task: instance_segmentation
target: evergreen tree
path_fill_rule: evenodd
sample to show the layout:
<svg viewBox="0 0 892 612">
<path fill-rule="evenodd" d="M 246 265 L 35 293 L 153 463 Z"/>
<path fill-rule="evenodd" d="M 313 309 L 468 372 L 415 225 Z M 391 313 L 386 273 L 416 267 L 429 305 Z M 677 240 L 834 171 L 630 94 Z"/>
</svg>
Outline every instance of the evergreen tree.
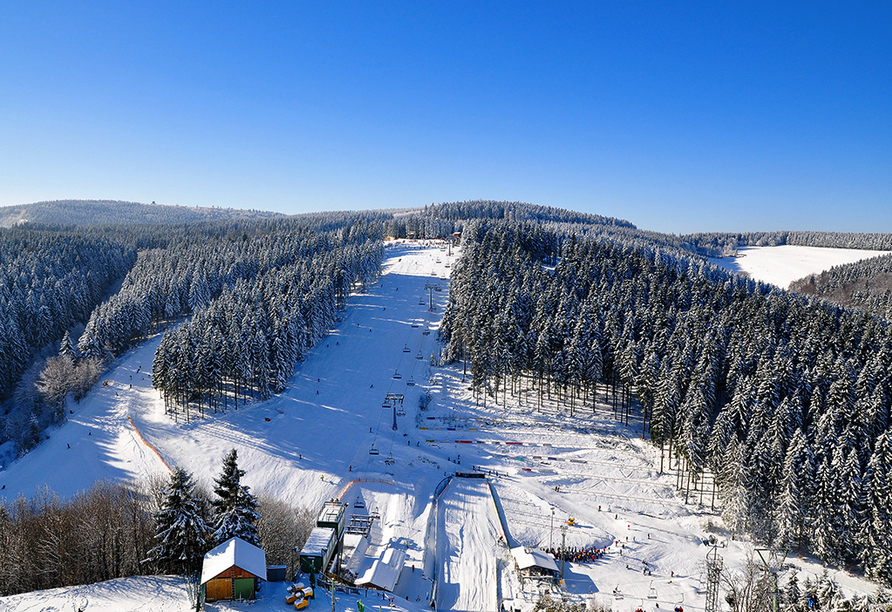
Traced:
<svg viewBox="0 0 892 612">
<path fill-rule="evenodd" d="M 868 578 L 892 587 L 892 433 L 887 431 L 878 438 L 875 449 L 868 464 L 865 478 L 866 518 L 860 539 L 864 544 L 862 551 L 862 559 Z"/>
<path fill-rule="evenodd" d="M 197 572 L 200 568 L 203 556 L 210 547 L 208 543 L 208 528 L 198 503 L 193 494 L 192 476 L 182 468 L 177 467 L 173 472 L 168 488 L 164 491 L 160 509 L 155 515 L 157 527 L 155 538 L 158 543 L 149 553 L 148 560 L 154 563 L 165 572 L 189 574 Z"/>
<path fill-rule="evenodd" d="M 214 493 L 218 497 L 211 502 L 214 508 L 213 528 L 213 540 L 215 547 L 235 536 L 258 547 L 259 543 L 255 522 L 261 517 L 256 511 L 256 499 L 249 491 L 249 487 L 240 484 L 240 479 L 246 472 L 237 467 L 237 449 L 232 449 L 224 458 L 222 474 L 215 481 Z"/>
<path fill-rule="evenodd" d="M 78 355 L 75 347 L 71 339 L 69 332 L 66 330 L 60 345 L 60 349 L 59 354 L 69 358 L 74 361 L 78 360 Z"/>
</svg>

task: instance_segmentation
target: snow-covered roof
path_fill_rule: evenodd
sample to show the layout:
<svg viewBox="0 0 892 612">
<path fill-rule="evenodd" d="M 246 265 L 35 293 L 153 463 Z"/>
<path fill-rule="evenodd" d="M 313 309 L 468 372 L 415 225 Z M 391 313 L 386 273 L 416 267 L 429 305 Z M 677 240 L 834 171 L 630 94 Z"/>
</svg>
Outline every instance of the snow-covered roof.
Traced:
<svg viewBox="0 0 892 612">
<path fill-rule="evenodd" d="M 558 573 L 559 569 L 554 559 L 551 555 L 544 552 L 533 549 L 522 547 L 511 548 L 511 552 L 517 564 L 519 569 L 523 570 L 532 567 L 537 567 Z"/>
<path fill-rule="evenodd" d="M 388 548 L 380 559 L 376 559 L 370 568 L 363 573 L 354 583 L 358 586 L 372 586 L 389 591 L 393 591 L 405 561 L 406 555 L 405 551 L 393 548 Z"/>
<path fill-rule="evenodd" d="M 299 553 L 303 555 L 314 555 L 323 556 L 331 543 L 333 538 L 334 529 L 325 527 L 315 527 L 311 532 L 303 547 Z"/>
<path fill-rule="evenodd" d="M 202 567 L 201 584 L 204 584 L 233 566 L 237 567 L 261 579 L 265 579 L 267 570 L 265 552 L 261 549 L 235 536 L 211 550 L 205 554 Z"/>
</svg>

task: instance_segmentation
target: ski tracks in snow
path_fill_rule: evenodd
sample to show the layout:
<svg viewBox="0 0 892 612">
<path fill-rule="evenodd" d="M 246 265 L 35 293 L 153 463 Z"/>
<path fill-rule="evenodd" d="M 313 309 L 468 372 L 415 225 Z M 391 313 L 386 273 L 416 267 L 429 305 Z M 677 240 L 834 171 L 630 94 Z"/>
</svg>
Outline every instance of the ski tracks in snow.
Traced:
<svg viewBox="0 0 892 612">
<path fill-rule="evenodd" d="M 496 576 L 499 530 L 492 500 L 485 480 L 456 478 L 451 482 L 439 501 L 439 523 L 441 532 L 438 541 L 438 557 L 440 564 L 438 592 L 438 608 L 459 611 L 489 611 L 498 609 L 496 586 L 498 581 Z"/>
</svg>

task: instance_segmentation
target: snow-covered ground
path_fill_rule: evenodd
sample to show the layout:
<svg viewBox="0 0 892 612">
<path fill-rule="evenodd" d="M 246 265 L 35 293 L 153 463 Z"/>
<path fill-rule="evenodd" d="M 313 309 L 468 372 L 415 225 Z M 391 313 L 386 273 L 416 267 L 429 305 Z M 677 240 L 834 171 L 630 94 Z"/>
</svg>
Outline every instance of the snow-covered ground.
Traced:
<svg viewBox="0 0 892 612">
<path fill-rule="evenodd" d="M 889 252 L 866 250 L 783 245 L 774 247 L 740 247 L 737 257 L 709 258 L 709 262 L 735 273 L 745 273 L 753 279 L 773 284 L 785 290 L 792 281 L 827 270 L 834 266 L 851 263 L 887 254 Z"/>
<path fill-rule="evenodd" d="M 437 247 L 398 243 L 388 247 L 384 277 L 366 292 L 352 296 L 342 321 L 298 367 L 287 390 L 273 399 L 184 423 L 172 421 L 147 376 L 159 337 L 121 357 L 93 391 L 35 451 L 0 470 L 1 496 L 30 495 L 43 483 L 67 497 L 102 478 L 123 479 L 167 473 L 167 465 L 182 465 L 208 484 L 219 473 L 224 453 L 234 447 L 247 484 L 297 505 L 314 507 L 335 496 L 350 505 L 353 512 L 375 514 L 368 550 L 356 563 L 359 576 L 390 558 L 404 560 L 392 596 L 397 610 L 425 611 L 435 582 L 441 609 L 496 610 L 503 600 L 527 611 L 541 594 L 539 588 L 516 578 L 509 546 L 607 548 L 607 553 L 592 563 L 566 563 L 564 588 L 552 595 L 579 602 L 595 598 L 617 610 L 664 612 L 681 603 L 689 610 L 704 609 L 705 539 L 714 534 L 727 568 L 742 568 L 751 545 L 724 530 L 707 489 L 692 492 L 687 504 L 676 488 L 676 476 L 667 462 L 661 469 L 660 452 L 640 438 L 640 422 L 626 426 L 615 420 L 602 392 L 584 406 L 546 397 L 540 407 L 535 392 L 525 384 L 518 396 L 475 398 L 459 364 L 443 368 L 429 365 L 438 352 L 436 332 L 447 299 L 449 265 L 455 258 Z M 187 610 L 185 590 L 175 579 L 149 577 L 0 598 L 0 611 L 70 609 L 89 599 L 89 610 Z M 284 586 L 266 583 L 257 603 L 217 603 L 208 610 L 283 610 Z M 389 605 L 379 592 L 339 593 L 338 610 L 356 610 L 360 596 L 367 606 Z M 842 572 L 831 572 L 848 591 L 869 592 L 874 588 Z M 475 468 L 488 474 L 488 479 L 445 478 Z M 330 609 L 329 596 L 321 591 L 309 609 Z M 387 393 L 404 395 L 402 407 L 383 407 Z M 426 410 L 418 408 L 421 390 L 428 390 L 434 399 Z M 823 569 L 812 564 L 800 580 Z"/>
</svg>

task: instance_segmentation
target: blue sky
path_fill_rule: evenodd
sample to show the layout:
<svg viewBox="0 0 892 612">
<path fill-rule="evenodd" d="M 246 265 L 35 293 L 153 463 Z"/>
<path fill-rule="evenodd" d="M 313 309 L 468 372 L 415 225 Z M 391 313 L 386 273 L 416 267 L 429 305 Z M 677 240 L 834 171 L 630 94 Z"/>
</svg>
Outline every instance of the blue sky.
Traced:
<svg viewBox="0 0 892 612">
<path fill-rule="evenodd" d="M 284 212 L 401 207 L 468 199 L 517 200 L 620 217 L 647 229 L 677 233 L 787 229 L 892 232 L 892 3 L 534 2 L 50 2 L 9 0 L 0 4 L 0 205 L 69 198 L 112 199 L 185 205 L 252 208 Z"/>
</svg>

